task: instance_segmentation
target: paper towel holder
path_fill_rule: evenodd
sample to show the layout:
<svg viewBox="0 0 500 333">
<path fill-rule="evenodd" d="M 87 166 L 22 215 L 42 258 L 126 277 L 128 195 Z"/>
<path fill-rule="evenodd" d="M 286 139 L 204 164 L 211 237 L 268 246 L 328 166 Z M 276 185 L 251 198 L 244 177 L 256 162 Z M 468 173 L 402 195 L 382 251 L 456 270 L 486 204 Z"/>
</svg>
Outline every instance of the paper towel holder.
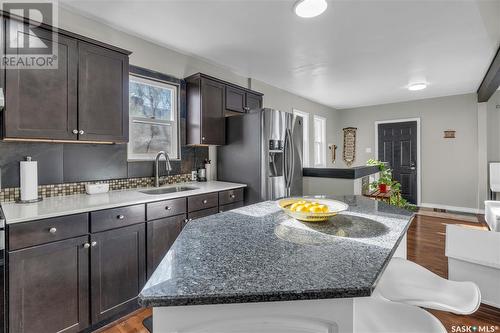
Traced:
<svg viewBox="0 0 500 333">
<path fill-rule="evenodd" d="M 26 204 L 35 203 L 39 202 L 43 200 L 43 199 L 41 196 L 36 199 L 28 200 L 21 200 L 20 198 L 15 201 L 17 203 L 22 204 Z M 25 160 L 27 161 L 31 161 L 32 159 L 32 157 L 30 156 L 26 156 Z"/>
</svg>

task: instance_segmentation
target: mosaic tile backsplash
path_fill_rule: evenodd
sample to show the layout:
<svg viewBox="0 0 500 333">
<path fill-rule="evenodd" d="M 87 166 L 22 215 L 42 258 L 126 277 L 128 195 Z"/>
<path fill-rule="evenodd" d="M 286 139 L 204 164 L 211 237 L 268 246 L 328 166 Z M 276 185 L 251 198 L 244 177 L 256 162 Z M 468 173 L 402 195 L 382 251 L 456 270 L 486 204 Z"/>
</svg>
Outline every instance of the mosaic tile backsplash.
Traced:
<svg viewBox="0 0 500 333">
<path fill-rule="evenodd" d="M 141 177 L 137 178 L 113 179 L 109 180 L 67 183 L 62 184 L 42 185 L 38 186 L 38 191 L 39 197 L 45 198 L 48 197 L 72 195 L 85 193 L 85 184 L 108 183 L 110 184 L 110 191 L 136 188 L 151 187 L 154 183 L 154 177 Z M 0 190 L 0 202 L 10 202 L 18 200 L 20 196 L 20 187 L 13 187 L 11 188 L 5 188 Z M 160 177 L 160 185 L 171 184 L 186 182 L 191 180 L 191 174 L 176 174 L 178 175 L 164 176 Z"/>
</svg>

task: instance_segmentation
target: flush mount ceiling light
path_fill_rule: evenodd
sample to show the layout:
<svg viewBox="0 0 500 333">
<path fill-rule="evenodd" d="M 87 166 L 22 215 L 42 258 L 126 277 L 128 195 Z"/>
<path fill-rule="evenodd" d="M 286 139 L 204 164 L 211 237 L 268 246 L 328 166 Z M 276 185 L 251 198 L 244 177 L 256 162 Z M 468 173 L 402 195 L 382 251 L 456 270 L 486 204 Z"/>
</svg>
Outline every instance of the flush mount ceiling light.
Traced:
<svg viewBox="0 0 500 333">
<path fill-rule="evenodd" d="M 425 89 L 427 87 L 427 83 L 420 82 L 422 83 L 415 83 L 411 84 L 408 86 L 408 90 L 413 91 L 417 91 Z"/>
<path fill-rule="evenodd" d="M 296 2 L 294 6 L 294 11 L 297 16 L 304 18 L 310 18 L 315 17 L 321 14 L 326 10 L 328 5 L 326 0 L 301 0 Z"/>
</svg>

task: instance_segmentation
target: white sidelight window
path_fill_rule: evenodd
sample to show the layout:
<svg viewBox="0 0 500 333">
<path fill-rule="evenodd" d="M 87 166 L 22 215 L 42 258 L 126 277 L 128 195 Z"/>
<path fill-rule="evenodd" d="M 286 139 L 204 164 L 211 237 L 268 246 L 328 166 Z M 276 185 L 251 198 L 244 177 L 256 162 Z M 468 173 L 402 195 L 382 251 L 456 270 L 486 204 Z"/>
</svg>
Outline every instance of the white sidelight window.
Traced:
<svg viewBox="0 0 500 333">
<path fill-rule="evenodd" d="M 309 167 L 309 155 L 310 157 L 309 148 L 310 144 L 309 127 L 309 113 L 294 109 L 292 114 L 302 117 L 303 121 L 303 167 Z"/>
<path fill-rule="evenodd" d="M 319 116 L 314 115 L 314 167 L 326 167 L 326 118 Z"/>
</svg>

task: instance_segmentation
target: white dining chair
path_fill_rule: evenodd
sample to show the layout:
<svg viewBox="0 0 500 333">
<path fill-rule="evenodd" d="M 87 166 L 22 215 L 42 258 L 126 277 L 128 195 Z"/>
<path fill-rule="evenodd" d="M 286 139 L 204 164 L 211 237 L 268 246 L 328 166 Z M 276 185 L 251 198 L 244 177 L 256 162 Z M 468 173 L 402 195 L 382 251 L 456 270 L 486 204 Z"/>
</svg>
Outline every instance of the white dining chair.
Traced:
<svg viewBox="0 0 500 333">
<path fill-rule="evenodd" d="M 354 333 L 443 333 L 447 332 L 445 328 L 438 319 L 428 312 L 421 308 L 405 304 L 388 301 L 381 298 L 372 297 L 354 298 Z"/>
<path fill-rule="evenodd" d="M 481 301 L 481 294 L 478 287 L 475 283 L 466 281 L 451 281 L 443 278 L 415 263 L 401 258 L 393 258 L 382 275 L 375 289 L 374 294 L 388 300 L 432 309 L 441 310 L 464 315 L 473 313 L 479 308 Z"/>
</svg>

